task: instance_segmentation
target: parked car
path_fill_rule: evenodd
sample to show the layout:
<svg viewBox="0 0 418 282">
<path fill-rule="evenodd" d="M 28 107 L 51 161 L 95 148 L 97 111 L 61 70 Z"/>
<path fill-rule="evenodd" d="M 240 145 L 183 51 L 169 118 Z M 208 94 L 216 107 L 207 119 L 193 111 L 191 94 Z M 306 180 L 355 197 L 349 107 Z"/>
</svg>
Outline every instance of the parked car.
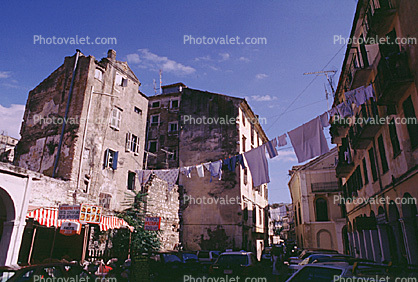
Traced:
<svg viewBox="0 0 418 282">
<path fill-rule="evenodd" d="M 184 272 L 184 265 L 182 261 L 179 257 L 178 252 L 161 252 L 159 253 L 153 253 L 149 258 L 150 273 L 151 275 L 152 281 L 167 281 L 167 279 L 171 279 L 180 277 Z"/>
<path fill-rule="evenodd" d="M 254 253 L 250 252 L 246 252 L 226 252 L 221 254 L 213 265 L 210 266 L 209 270 L 209 274 L 213 276 L 231 275 L 242 276 L 247 276 L 256 275 L 260 269 L 260 265 Z"/>
<path fill-rule="evenodd" d="M 200 263 L 197 255 L 191 252 L 179 252 L 179 257 L 183 263 L 183 268 L 186 274 L 194 274 L 199 273 L 202 269 L 201 263 Z"/>
<path fill-rule="evenodd" d="M 207 272 L 209 268 L 209 266 L 213 264 L 219 256 L 222 253 L 219 251 L 210 251 L 202 250 L 197 252 L 198 259 L 201 265 L 204 272 Z"/>
<path fill-rule="evenodd" d="M 337 254 L 339 253 L 335 254 L 317 253 L 319 254 L 312 254 L 307 257 L 297 264 L 290 264 L 288 268 L 290 274 L 295 272 L 302 268 L 305 264 L 310 264 L 318 260 L 321 260 L 322 262 L 330 260 L 332 261 L 333 256 L 334 257 L 340 259 L 339 261 L 347 261 L 348 258 L 353 258 L 347 255 Z M 343 260 L 343 258 L 345 259 L 347 260 Z"/>
<path fill-rule="evenodd" d="M 73 278 L 79 280 L 76 278 L 83 278 L 90 277 L 88 273 L 79 265 L 75 263 L 69 263 L 58 262 L 54 263 L 49 263 L 33 265 L 25 266 L 18 266 L 6 268 L 4 267 L 0 270 L 2 282 L 5 281 L 12 282 L 19 281 L 33 281 L 36 276 L 42 277 L 46 279 L 49 278 Z"/>
<path fill-rule="evenodd" d="M 353 266 L 346 263 L 340 264 L 336 263 L 334 264 L 308 264 L 304 266 L 291 276 L 286 282 L 304 282 L 308 281 L 319 282 L 329 282 L 336 281 L 335 278 L 348 277 L 353 277 L 352 270 Z"/>
<path fill-rule="evenodd" d="M 324 249 L 319 249 L 311 248 L 309 249 L 304 249 L 300 254 L 298 257 L 290 257 L 288 263 L 289 265 L 293 264 L 297 264 L 304 260 L 307 257 L 313 254 L 338 254 L 338 251 L 334 250 Z"/>
</svg>

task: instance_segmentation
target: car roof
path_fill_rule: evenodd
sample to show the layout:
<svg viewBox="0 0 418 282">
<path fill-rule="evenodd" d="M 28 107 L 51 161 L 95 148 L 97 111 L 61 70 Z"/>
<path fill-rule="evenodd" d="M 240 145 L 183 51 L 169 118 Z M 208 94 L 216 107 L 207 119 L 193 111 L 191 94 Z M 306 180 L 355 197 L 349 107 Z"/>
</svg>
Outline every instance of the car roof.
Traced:
<svg viewBox="0 0 418 282">
<path fill-rule="evenodd" d="M 235 255 L 241 255 L 254 254 L 251 252 L 243 252 L 237 251 L 239 252 L 234 251 L 236 252 L 225 252 L 220 255 L 232 255 L 230 254 Z"/>
</svg>

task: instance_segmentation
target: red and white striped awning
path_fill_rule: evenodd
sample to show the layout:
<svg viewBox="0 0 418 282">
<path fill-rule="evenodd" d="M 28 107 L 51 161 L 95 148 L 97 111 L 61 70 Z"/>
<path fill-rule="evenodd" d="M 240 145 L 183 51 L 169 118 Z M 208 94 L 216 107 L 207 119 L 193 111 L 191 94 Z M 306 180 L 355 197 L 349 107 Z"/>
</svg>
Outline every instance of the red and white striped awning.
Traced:
<svg viewBox="0 0 418 282">
<path fill-rule="evenodd" d="M 99 226 L 101 231 L 106 231 L 109 229 L 120 229 L 121 227 L 125 227 L 129 228 L 132 233 L 134 229 L 132 226 L 131 226 L 124 220 L 120 218 L 118 218 L 114 216 L 102 216 L 100 222 Z"/>
<path fill-rule="evenodd" d="M 64 221 L 70 221 L 81 222 L 78 220 L 58 220 L 58 208 L 38 208 L 28 212 L 26 218 L 32 218 L 40 224 L 49 227 L 60 227 Z M 114 216 L 101 216 L 100 224 L 99 225 L 101 231 L 106 231 L 110 229 L 119 229 L 123 227 L 129 228 L 132 233 L 134 228 L 128 224 L 125 220 Z"/>
</svg>

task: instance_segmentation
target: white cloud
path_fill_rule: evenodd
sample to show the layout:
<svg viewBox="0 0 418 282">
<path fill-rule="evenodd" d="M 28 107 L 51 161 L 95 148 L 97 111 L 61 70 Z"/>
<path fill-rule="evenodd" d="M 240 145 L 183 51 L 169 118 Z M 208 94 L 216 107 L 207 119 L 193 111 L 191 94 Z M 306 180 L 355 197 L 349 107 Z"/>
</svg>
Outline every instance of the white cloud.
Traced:
<svg viewBox="0 0 418 282">
<path fill-rule="evenodd" d="M 184 65 L 168 58 L 169 57 L 159 56 L 151 52 L 147 49 L 139 49 L 138 51 L 139 53 L 130 54 L 126 57 L 130 58 L 132 63 L 136 64 L 140 67 L 149 69 L 153 71 L 157 71 L 161 69 L 166 72 L 171 73 L 178 75 L 188 75 L 193 73 L 196 71 L 193 67 Z"/>
<path fill-rule="evenodd" d="M 134 54 L 129 54 L 127 55 L 127 59 L 128 63 L 137 64 L 141 62 L 140 58 L 138 54 L 132 53 Z"/>
<path fill-rule="evenodd" d="M 249 101 L 264 102 L 276 100 L 278 99 L 277 97 L 268 95 L 254 95 L 250 96 L 246 96 L 245 98 Z"/>
<path fill-rule="evenodd" d="M 256 79 L 260 79 L 258 80 L 264 79 L 268 77 L 268 75 L 263 73 L 256 74 Z"/>
<path fill-rule="evenodd" d="M 211 61 L 211 59 L 209 55 L 206 56 L 198 57 L 197 57 L 193 60 L 195 61 Z"/>
<path fill-rule="evenodd" d="M 221 58 L 220 62 L 221 61 L 225 61 L 229 59 L 230 58 L 230 54 L 228 53 L 219 53 L 219 55 Z"/>
<path fill-rule="evenodd" d="M 297 158 L 294 151 L 292 150 L 279 150 L 278 152 L 278 156 L 270 160 L 277 162 L 297 162 Z"/>
<path fill-rule="evenodd" d="M 11 137 L 19 138 L 21 134 L 19 134 L 25 108 L 25 105 L 13 104 L 8 108 L 1 105 L 0 106 L 0 131 L 6 131 L 8 135 L 13 136 Z"/>
<path fill-rule="evenodd" d="M 245 63 L 250 62 L 250 59 L 249 59 L 245 57 L 240 57 L 238 60 L 238 61 L 247 62 Z"/>
<path fill-rule="evenodd" d="M 11 76 L 11 72 L 7 71 L 0 71 L 0 79 L 3 78 L 9 78 Z"/>
</svg>

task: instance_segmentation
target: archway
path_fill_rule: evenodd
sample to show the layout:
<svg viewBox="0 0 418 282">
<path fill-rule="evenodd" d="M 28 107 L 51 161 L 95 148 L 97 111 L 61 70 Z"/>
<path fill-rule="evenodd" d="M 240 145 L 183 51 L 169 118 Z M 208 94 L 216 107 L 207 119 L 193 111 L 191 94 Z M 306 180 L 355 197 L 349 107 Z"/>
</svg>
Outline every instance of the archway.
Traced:
<svg viewBox="0 0 418 282">
<path fill-rule="evenodd" d="M 400 221 L 399 220 L 400 218 L 398 209 L 395 202 L 394 201 L 390 201 L 388 211 L 388 216 L 390 228 L 388 229 L 393 232 L 389 232 L 391 237 L 393 236 L 394 241 L 390 240 L 391 242 L 395 242 L 395 244 L 392 244 L 396 249 L 397 260 L 395 260 L 399 263 L 403 263 L 407 262 L 406 256 L 406 252 L 404 244 L 404 238 Z"/>
<path fill-rule="evenodd" d="M 0 255 L 0 265 L 5 265 L 7 257 L 11 239 L 13 231 L 13 224 L 12 224 L 15 219 L 15 210 L 14 203 L 10 196 L 4 189 L 0 188 L 0 248 L 2 251 Z"/>
<path fill-rule="evenodd" d="M 331 234 L 328 230 L 322 229 L 318 231 L 317 236 L 317 247 L 323 249 L 333 249 L 333 243 Z"/>
<path fill-rule="evenodd" d="M 405 193 L 402 199 L 402 207 L 401 205 L 402 212 L 402 216 L 401 220 L 402 228 L 404 236 L 404 240 L 406 252 L 409 264 L 418 264 L 418 239 L 417 216 L 417 212 L 416 199 L 412 197 L 409 193 Z"/>
</svg>

